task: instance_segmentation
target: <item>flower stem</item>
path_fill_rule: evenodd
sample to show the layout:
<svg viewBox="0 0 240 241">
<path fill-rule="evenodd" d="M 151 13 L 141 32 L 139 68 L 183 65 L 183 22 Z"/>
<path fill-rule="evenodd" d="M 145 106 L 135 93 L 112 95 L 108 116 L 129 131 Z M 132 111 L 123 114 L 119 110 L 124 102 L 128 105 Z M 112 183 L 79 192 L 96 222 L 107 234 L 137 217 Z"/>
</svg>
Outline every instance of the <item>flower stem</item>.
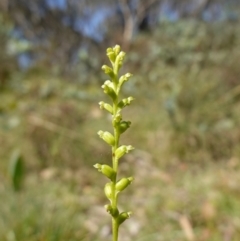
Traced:
<svg viewBox="0 0 240 241">
<path fill-rule="evenodd" d="M 114 170 L 116 174 L 115 177 L 112 182 L 113 182 L 113 195 L 112 206 L 114 210 L 117 210 L 117 201 L 116 188 L 115 188 L 117 180 L 118 166 L 118 160 L 116 157 L 115 153 L 118 147 L 119 143 L 120 136 L 117 128 L 113 125 L 114 132 L 115 144 L 112 149 L 112 162 L 113 170 Z M 114 241 L 118 241 L 118 234 L 119 224 L 116 218 L 117 217 L 112 217 L 112 228 L 113 236 L 112 234 L 113 240 Z M 118 98 L 116 98 L 116 99 L 113 103 L 113 112 L 112 119 L 113 121 L 116 116 L 117 112 L 117 108 Z"/>
<path fill-rule="evenodd" d="M 118 241 L 118 233 L 119 225 L 116 219 L 113 217 L 112 220 L 112 230 L 113 234 L 112 235 L 113 239 L 111 240 L 115 241 Z"/>
</svg>

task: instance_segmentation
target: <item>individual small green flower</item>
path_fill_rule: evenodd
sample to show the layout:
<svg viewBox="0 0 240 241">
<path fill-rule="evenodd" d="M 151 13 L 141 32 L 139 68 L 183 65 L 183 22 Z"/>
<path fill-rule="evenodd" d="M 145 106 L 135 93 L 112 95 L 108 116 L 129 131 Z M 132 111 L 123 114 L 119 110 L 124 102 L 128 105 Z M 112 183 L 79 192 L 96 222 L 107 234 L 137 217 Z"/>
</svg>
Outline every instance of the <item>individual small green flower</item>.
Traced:
<svg viewBox="0 0 240 241">
<path fill-rule="evenodd" d="M 105 132 L 101 131 L 99 131 L 98 134 L 100 137 L 101 138 L 107 143 L 112 146 L 114 146 L 115 142 L 115 140 L 114 136 L 110 133 L 106 131 Z"/>
<path fill-rule="evenodd" d="M 107 74 L 112 78 L 114 78 L 114 74 L 113 69 L 106 65 L 103 65 L 102 68 L 106 74 Z"/>
<path fill-rule="evenodd" d="M 114 170 L 109 166 L 104 164 L 105 165 L 102 165 L 98 163 L 93 166 L 97 169 L 98 169 L 99 172 L 101 172 L 107 177 L 111 180 L 115 177 L 116 174 Z"/>
<path fill-rule="evenodd" d="M 111 105 L 102 101 L 100 102 L 99 103 L 100 109 L 104 109 L 111 113 L 112 115 L 113 113 L 113 109 Z"/>
<path fill-rule="evenodd" d="M 114 209 L 111 204 L 108 204 L 104 206 L 107 212 L 111 214 L 112 216 L 117 218 L 119 214 L 119 212 L 117 208 Z"/>
<path fill-rule="evenodd" d="M 103 207 L 105 208 L 107 212 L 111 213 L 112 211 L 112 205 L 110 204 L 108 204 Z"/>
<path fill-rule="evenodd" d="M 122 212 L 118 217 L 118 223 L 121 224 L 127 219 L 130 218 L 131 214 L 132 216 L 132 212 Z"/>
<path fill-rule="evenodd" d="M 106 52 L 107 52 L 107 55 L 109 59 L 112 64 L 113 65 L 116 59 L 116 55 L 112 48 L 108 48 Z"/>
<path fill-rule="evenodd" d="M 121 51 L 117 57 L 118 63 L 117 63 L 119 66 L 120 68 L 122 66 L 126 53 L 122 51 Z"/>
<path fill-rule="evenodd" d="M 107 183 L 104 188 L 104 191 L 106 196 L 110 201 L 112 204 L 113 194 L 113 190 L 112 185 L 114 184 L 110 183 Z"/>
<path fill-rule="evenodd" d="M 128 177 L 130 178 L 123 178 L 119 181 L 116 183 L 116 190 L 118 191 L 122 191 L 128 186 L 132 183 L 133 179 L 133 177 Z"/>
<path fill-rule="evenodd" d="M 115 127 L 120 123 L 122 119 L 122 115 L 119 113 L 117 113 L 113 119 L 113 124 Z"/>
<path fill-rule="evenodd" d="M 115 45 L 115 47 L 113 49 L 114 53 L 115 51 L 116 56 L 120 53 L 121 47 L 119 45 Z"/>
<path fill-rule="evenodd" d="M 124 155 L 130 151 L 134 149 L 134 147 L 130 145 L 129 146 L 123 145 L 121 146 L 116 150 L 115 154 L 117 159 L 119 159 Z"/>
<path fill-rule="evenodd" d="M 106 81 L 105 81 L 103 85 L 102 86 L 102 87 L 104 91 L 104 93 L 108 94 L 113 100 L 115 100 L 117 96 L 116 92 L 115 92 L 113 83 L 109 80 L 108 80 Z"/>
<path fill-rule="evenodd" d="M 122 66 L 123 64 L 124 59 L 126 54 L 124 53 L 126 52 L 121 51 L 117 56 L 115 61 L 114 68 L 114 73 L 117 74 Z"/>
<path fill-rule="evenodd" d="M 130 97 L 123 99 L 118 103 L 118 107 L 121 109 L 128 105 L 132 104 L 131 103 L 134 99 L 134 98 L 130 96 Z"/>
<path fill-rule="evenodd" d="M 123 121 L 119 124 L 118 128 L 121 134 L 123 133 L 130 127 L 131 123 L 130 121 Z"/>
<path fill-rule="evenodd" d="M 133 75 L 129 73 L 126 74 L 120 77 L 118 87 L 117 92 L 119 92 L 123 84 L 129 80 L 131 76 L 132 78 Z"/>
</svg>

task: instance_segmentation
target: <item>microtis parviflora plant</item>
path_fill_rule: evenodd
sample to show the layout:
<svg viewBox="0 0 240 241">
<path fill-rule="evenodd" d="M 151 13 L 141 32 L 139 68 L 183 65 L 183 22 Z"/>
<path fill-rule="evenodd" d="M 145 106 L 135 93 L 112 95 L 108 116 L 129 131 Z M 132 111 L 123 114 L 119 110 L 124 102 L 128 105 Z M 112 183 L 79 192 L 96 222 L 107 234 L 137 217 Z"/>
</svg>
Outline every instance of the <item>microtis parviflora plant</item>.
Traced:
<svg viewBox="0 0 240 241">
<path fill-rule="evenodd" d="M 104 192 L 110 203 L 105 206 L 106 211 L 111 215 L 112 221 L 112 241 L 118 241 L 118 233 L 119 227 L 124 221 L 130 217 L 131 212 L 120 212 L 118 208 L 118 195 L 132 183 L 134 177 L 128 177 L 118 178 L 118 165 L 119 161 L 125 154 L 134 149 L 131 145 L 120 145 L 120 136 L 130 127 L 131 121 L 123 121 L 121 113 L 122 109 L 131 104 L 133 97 L 131 97 L 120 99 L 120 92 L 123 84 L 129 80 L 132 75 L 133 74 L 127 73 L 119 77 L 119 71 L 123 64 L 125 53 L 121 49 L 119 45 L 116 45 L 115 47 L 107 49 L 106 53 L 111 63 L 111 67 L 104 65 L 102 67 L 103 71 L 110 77 L 110 80 L 106 80 L 102 86 L 104 93 L 110 97 L 112 103 L 99 102 L 100 108 L 105 110 L 111 114 L 112 118 L 112 125 L 113 133 L 100 130 L 97 135 L 111 147 L 112 155 L 112 166 L 97 163 L 93 166 L 100 172 L 110 180 L 104 187 Z"/>
</svg>

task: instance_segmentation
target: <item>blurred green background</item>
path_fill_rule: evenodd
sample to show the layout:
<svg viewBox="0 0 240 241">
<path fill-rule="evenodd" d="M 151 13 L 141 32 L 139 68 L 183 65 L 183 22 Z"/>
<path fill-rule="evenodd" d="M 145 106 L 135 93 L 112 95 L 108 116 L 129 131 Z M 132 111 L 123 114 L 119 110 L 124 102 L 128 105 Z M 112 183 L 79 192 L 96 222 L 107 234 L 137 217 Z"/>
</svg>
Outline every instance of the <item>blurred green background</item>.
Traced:
<svg viewBox="0 0 240 241">
<path fill-rule="evenodd" d="M 110 163 L 110 149 L 97 136 L 97 130 L 109 130 L 110 119 L 106 112 L 99 110 L 98 102 L 105 99 L 100 86 L 107 79 L 100 69 L 102 65 L 108 63 L 105 53 L 105 48 L 119 43 L 128 54 L 122 72 L 131 72 L 135 76 L 124 86 L 123 97 L 134 96 L 136 100 L 124 113 L 124 119 L 132 121 L 132 126 L 122 139 L 122 143 L 133 145 L 136 149 L 120 162 L 120 175 L 134 175 L 135 181 L 120 198 L 121 209 L 133 211 L 133 216 L 120 228 L 120 241 L 240 241 L 240 69 L 239 65 L 240 55 L 240 1 L 234 0 L 168 0 L 143 1 L 137 0 L 100 1 L 60 0 L 7 0 L 0 3 L 0 234 L 0 241 L 93 241 L 110 240 L 110 218 L 103 207 L 107 202 L 102 190 L 106 180 L 92 166 L 96 163 Z"/>
</svg>

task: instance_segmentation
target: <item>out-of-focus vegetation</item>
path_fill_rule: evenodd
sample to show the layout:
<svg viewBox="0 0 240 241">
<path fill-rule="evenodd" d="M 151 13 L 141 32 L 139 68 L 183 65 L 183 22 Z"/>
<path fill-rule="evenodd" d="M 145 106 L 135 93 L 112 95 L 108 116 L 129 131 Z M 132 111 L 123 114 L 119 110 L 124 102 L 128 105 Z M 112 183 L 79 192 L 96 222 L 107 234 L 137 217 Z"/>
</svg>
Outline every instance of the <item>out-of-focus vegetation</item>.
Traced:
<svg viewBox="0 0 240 241">
<path fill-rule="evenodd" d="M 239 187 L 240 171 L 240 103 L 240 70 L 239 66 L 240 50 L 240 39 L 239 22 L 226 22 L 206 23 L 193 20 L 182 20 L 174 23 L 163 22 L 156 27 L 154 31 L 139 34 L 133 42 L 128 55 L 128 65 L 124 70 L 134 73 L 133 79 L 124 90 L 126 96 L 130 93 L 137 98 L 130 111 L 126 110 L 124 114 L 133 124 L 131 130 L 123 136 L 124 142 L 133 144 L 136 148 L 133 154 L 128 156 L 120 163 L 123 174 L 134 173 L 134 193 L 131 188 L 121 198 L 131 199 L 126 209 L 134 210 L 134 216 L 124 224 L 121 240 L 158 241 L 186 240 L 207 241 L 238 241 L 240 237 L 240 191 Z M 15 62 L 15 57 L 9 49 L 11 25 L 2 24 L 0 30 L 1 37 L 0 76 L 1 89 L 0 94 L 0 241 L 61 241 L 69 240 L 98 241 L 108 239 L 110 228 L 108 216 L 103 207 L 106 202 L 101 189 L 104 183 L 92 166 L 96 162 L 107 162 L 110 154 L 106 145 L 99 140 L 96 134 L 98 130 L 108 126 L 106 122 L 110 120 L 103 115 L 97 104 L 103 97 L 100 87 L 104 78 L 99 68 L 103 61 L 91 52 L 80 52 L 81 62 L 74 77 L 54 75 L 46 66 L 35 66 L 24 72 L 19 71 Z M 16 193 L 11 172 L 12 154 L 19 149 L 24 169 L 21 187 Z M 129 166 L 133 166 L 132 170 L 128 170 Z M 96 185 L 96 180 L 102 184 Z"/>
</svg>

